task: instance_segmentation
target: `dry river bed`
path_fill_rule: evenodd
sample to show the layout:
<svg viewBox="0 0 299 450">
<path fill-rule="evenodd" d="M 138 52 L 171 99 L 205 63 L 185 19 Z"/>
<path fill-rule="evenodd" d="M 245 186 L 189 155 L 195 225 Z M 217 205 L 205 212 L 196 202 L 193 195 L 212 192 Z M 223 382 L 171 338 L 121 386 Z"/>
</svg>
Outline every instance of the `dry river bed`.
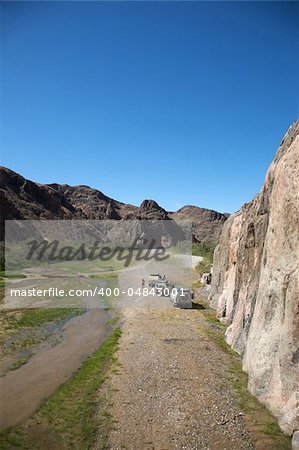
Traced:
<svg viewBox="0 0 299 450">
<path fill-rule="evenodd" d="M 108 321 L 111 317 L 100 305 L 99 299 L 93 298 L 85 298 L 84 302 L 87 309 L 83 314 L 57 323 L 52 323 L 47 326 L 52 329 L 52 333 L 40 344 L 26 350 L 17 351 L 12 355 L 1 361 L 0 393 L 0 429 L 19 424 L 32 415 L 38 408 L 42 402 L 62 384 L 69 380 L 82 364 L 105 340 L 111 331 Z M 27 352 L 30 356 L 29 360 L 16 370 L 7 370 L 20 354 Z M 36 285 L 39 280 L 25 280 L 22 284 L 27 286 Z M 25 337 L 35 332 L 29 329 Z M 41 327 L 42 330 L 48 327 Z"/>
</svg>

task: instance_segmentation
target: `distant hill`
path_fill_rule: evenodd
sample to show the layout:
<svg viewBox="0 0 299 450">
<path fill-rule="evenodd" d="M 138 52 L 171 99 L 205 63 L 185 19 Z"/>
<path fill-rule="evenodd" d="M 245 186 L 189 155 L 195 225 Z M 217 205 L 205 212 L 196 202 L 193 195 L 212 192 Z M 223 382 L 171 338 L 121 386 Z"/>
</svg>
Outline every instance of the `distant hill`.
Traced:
<svg viewBox="0 0 299 450">
<path fill-rule="evenodd" d="M 217 212 L 213 210 L 201 208 L 196 206 L 188 205 L 181 208 L 177 212 L 168 213 L 170 218 L 177 220 L 182 220 L 187 219 L 192 221 L 192 230 L 193 238 L 194 242 L 213 242 L 215 243 L 219 241 L 220 234 L 225 221 L 228 219 L 228 215 Z"/>
<path fill-rule="evenodd" d="M 193 242 L 218 242 L 223 225 L 229 215 L 210 210 L 188 205 L 175 212 L 167 212 L 153 200 L 144 200 L 139 207 L 112 199 L 98 190 L 85 185 L 71 186 L 64 184 L 42 184 L 28 180 L 8 168 L 0 167 L 0 190 L 1 212 L 1 236 L 3 240 L 3 221 L 14 219 L 63 219 L 67 220 L 74 219 L 113 219 L 117 220 L 128 219 L 141 219 L 176 220 L 187 219 L 192 220 Z"/>
</svg>

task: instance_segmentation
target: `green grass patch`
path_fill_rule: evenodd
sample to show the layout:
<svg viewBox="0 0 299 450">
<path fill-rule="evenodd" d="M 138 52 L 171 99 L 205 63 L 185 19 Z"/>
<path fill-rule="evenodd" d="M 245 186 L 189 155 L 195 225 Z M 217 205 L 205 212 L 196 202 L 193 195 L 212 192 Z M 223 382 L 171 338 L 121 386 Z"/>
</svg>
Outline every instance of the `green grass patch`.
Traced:
<svg viewBox="0 0 299 450">
<path fill-rule="evenodd" d="M 27 364 L 25 363 L 29 360 L 30 356 L 22 358 L 21 358 L 16 361 L 13 364 L 10 368 L 10 370 L 15 370 L 22 366 L 22 365 Z"/>
<path fill-rule="evenodd" d="M 215 243 L 195 243 L 193 244 L 192 245 L 192 255 L 197 256 L 207 256 L 210 258 L 214 257 L 213 256 L 214 251 L 217 244 Z"/>
<path fill-rule="evenodd" d="M 10 450 L 18 448 L 23 449 L 27 448 L 25 442 L 25 437 L 23 431 L 20 427 L 16 428 L 12 428 L 10 427 L 0 432 L 0 449 L 3 450 Z"/>
<path fill-rule="evenodd" d="M 95 279 L 116 279 L 118 278 L 118 274 L 116 273 L 99 273 L 97 274 L 93 274 L 89 275 L 90 278 Z"/>
<path fill-rule="evenodd" d="M 280 428 L 276 420 L 271 418 L 270 418 L 266 424 L 264 428 L 264 432 L 269 435 L 274 436 L 280 436 L 281 432 Z"/>
<path fill-rule="evenodd" d="M 118 261 L 115 259 L 107 261 L 99 261 L 101 260 L 90 261 L 86 260 L 82 261 L 63 261 L 59 263 L 55 263 L 55 267 L 60 269 L 63 272 L 73 273 L 74 274 L 79 273 L 83 273 L 87 274 L 91 273 L 109 271 L 119 270 L 123 268 L 123 262 Z M 45 267 L 50 266 L 46 264 Z"/>
<path fill-rule="evenodd" d="M 212 261 L 210 258 L 205 256 L 203 260 L 204 261 L 199 261 L 195 268 L 195 272 L 200 276 L 201 276 L 205 273 L 209 273 L 211 271 Z"/>
<path fill-rule="evenodd" d="M 27 327 L 38 327 L 50 322 L 64 319 L 73 316 L 81 314 L 85 311 L 83 307 L 76 307 L 68 308 L 64 308 L 46 309 L 31 309 L 22 311 L 20 315 L 12 314 L 7 314 L 4 320 L 4 324 L 11 328 L 17 329 Z"/>
<path fill-rule="evenodd" d="M 6 280 L 13 279 L 17 279 L 26 278 L 26 275 L 17 273 L 7 273 L 4 271 L 0 271 L 0 288 L 4 288 L 6 286 L 7 282 Z"/>
<path fill-rule="evenodd" d="M 226 350 L 230 350 L 230 347 L 226 342 L 224 338 L 224 334 L 225 326 L 217 317 L 215 311 L 208 305 L 206 301 L 199 299 L 197 301 L 205 306 L 203 313 L 205 318 L 208 323 L 215 326 L 211 330 L 210 328 L 207 332 L 209 335 L 211 332 L 211 338 L 216 341 L 221 346 Z M 221 329 L 222 333 L 218 333 L 217 331 L 220 331 Z"/>
<path fill-rule="evenodd" d="M 26 275 L 18 273 L 8 273 L 4 271 L 0 271 L 0 276 L 4 278 L 13 279 L 27 278 Z"/>
<path fill-rule="evenodd" d="M 192 289 L 194 289 L 194 290 L 202 287 L 204 285 L 199 281 L 195 281 L 197 282 L 193 282 L 192 285 Z"/>
<path fill-rule="evenodd" d="M 19 310 L 12 313 L 4 313 L 1 319 L 1 327 L 6 331 L 0 335 L 0 345 L 2 352 L 2 357 L 4 357 L 19 349 L 29 348 L 42 342 L 48 338 L 49 334 L 43 332 L 43 328 L 42 327 L 53 322 L 57 322 L 65 319 L 69 319 L 82 313 L 86 310 L 82 307 L 74 307 L 70 308 L 40 309 Z M 15 371 L 21 364 L 12 367 Z M 7 346 L 7 338 L 9 341 L 9 346 Z"/>
<path fill-rule="evenodd" d="M 210 272 L 213 261 L 213 256 L 215 248 L 217 244 L 213 243 L 198 243 L 196 244 L 192 244 L 192 255 L 199 256 L 203 257 L 203 261 L 200 261 L 195 268 L 195 270 L 200 276 L 204 273 Z"/>
<path fill-rule="evenodd" d="M 118 323 L 120 319 L 120 314 L 115 314 L 113 318 L 110 321 L 109 319 L 108 325 L 110 325 L 112 327 L 116 326 Z"/>
<path fill-rule="evenodd" d="M 52 429 L 62 435 L 65 442 L 68 447 L 75 446 L 75 448 L 90 448 L 94 440 L 96 431 L 101 424 L 96 418 L 97 394 L 98 389 L 106 379 L 108 370 L 115 360 L 114 353 L 117 348 L 119 339 L 121 332 L 120 328 L 116 328 L 110 336 L 105 342 L 83 365 L 71 380 L 59 388 L 42 406 L 39 413 L 42 417 L 46 418 Z"/>
</svg>

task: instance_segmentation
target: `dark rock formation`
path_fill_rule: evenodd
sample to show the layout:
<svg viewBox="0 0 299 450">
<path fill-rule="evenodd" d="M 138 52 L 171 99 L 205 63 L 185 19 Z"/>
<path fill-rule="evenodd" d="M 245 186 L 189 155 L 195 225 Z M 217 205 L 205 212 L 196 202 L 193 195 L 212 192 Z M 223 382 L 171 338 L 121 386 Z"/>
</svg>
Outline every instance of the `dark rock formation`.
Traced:
<svg viewBox="0 0 299 450">
<path fill-rule="evenodd" d="M 63 194 L 49 185 L 44 185 L 35 183 L 8 169 L 2 167 L 0 170 L 0 182 L 1 216 L 2 220 L 23 219 L 61 219 L 84 218 L 84 214 L 73 206 Z"/>
<path fill-rule="evenodd" d="M 144 200 L 141 204 L 138 213 L 140 218 L 145 219 L 153 219 L 168 220 L 169 218 L 168 213 L 154 201 L 152 200 Z"/>
<path fill-rule="evenodd" d="M 54 184 L 50 184 L 49 186 L 57 191 L 66 198 L 67 201 L 73 205 L 73 207 L 82 212 L 87 219 L 105 219 L 112 218 L 117 220 L 121 219 L 121 212 L 125 205 L 108 197 L 101 192 L 84 185 L 74 186 Z"/>
<path fill-rule="evenodd" d="M 228 214 L 223 214 L 212 210 L 201 208 L 195 206 L 187 205 L 175 212 L 169 214 L 170 217 L 175 220 L 192 220 L 192 226 L 193 242 L 218 242 L 221 231 L 224 224 L 227 219 Z"/>
<path fill-rule="evenodd" d="M 217 242 L 222 227 L 226 219 L 225 215 L 213 211 L 192 206 L 187 206 L 174 213 L 169 213 L 153 200 L 144 200 L 139 207 L 123 203 L 110 198 L 101 192 L 84 185 L 74 186 L 55 184 L 41 184 L 35 183 L 6 168 L 2 167 L 0 173 L 1 225 L 1 240 L 4 235 L 4 220 L 15 219 L 53 219 L 87 219 L 96 220 L 100 219 L 129 220 L 175 220 L 173 221 L 189 220 L 193 222 L 193 238 L 195 242 Z"/>
</svg>

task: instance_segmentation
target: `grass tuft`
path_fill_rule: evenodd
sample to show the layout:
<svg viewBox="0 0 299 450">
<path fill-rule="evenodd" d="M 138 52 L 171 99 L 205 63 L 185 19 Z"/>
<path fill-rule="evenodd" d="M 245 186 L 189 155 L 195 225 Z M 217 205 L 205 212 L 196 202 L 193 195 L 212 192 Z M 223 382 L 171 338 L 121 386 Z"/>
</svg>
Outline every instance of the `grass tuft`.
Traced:
<svg viewBox="0 0 299 450">
<path fill-rule="evenodd" d="M 275 419 L 270 418 L 266 424 L 264 428 L 264 433 L 265 433 L 272 436 L 279 436 L 281 433 L 280 427 Z"/>
<path fill-rule="evenodd" d="M 0 432 L 0 449 L 3 450 L 10 450 L 18 448 L 23 449 L 27 448 L 25 444 L 25 440 L 23 431 L 19 428 L 12 428 L 10 427 Z"/>
<path fill-rule="evenodd" d="M 22 366 L 22 365 L 27 364 L 25 363 L 29 360 L 30 356 L 26 356 L 28 357 L 21 358 L 15 361 L 12 365 L 9 370 L 15 370 Z"/>
</svg>

